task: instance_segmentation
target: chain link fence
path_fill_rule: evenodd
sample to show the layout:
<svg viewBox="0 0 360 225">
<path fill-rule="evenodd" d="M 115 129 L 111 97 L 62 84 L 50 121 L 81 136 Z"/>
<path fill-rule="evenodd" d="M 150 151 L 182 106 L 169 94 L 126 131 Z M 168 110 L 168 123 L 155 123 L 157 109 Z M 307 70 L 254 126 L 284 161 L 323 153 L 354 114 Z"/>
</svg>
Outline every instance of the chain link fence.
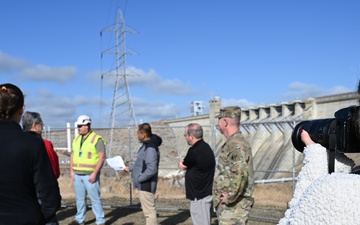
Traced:
<svg viewBox="0 0 360 225">
<path fill-rule="evenodd" d="M 296 151 L 291 142 L 291 134 L 296 121 L 286 121 L 282 122 L 252 123 L 242 123 L 240 129 L 245 138 L 251 145 L 253 155 L 256 185 L 254 194 L 255 200 L 255 207 L 268 207 L 272 209 L 277 208 L 285 210 L 287 206 L 287 202 L 291 199 L 295 182 L 295 178 L 302 165 L 302 154 Z M 185 127 L 162 126 L 151 125 L 153 133 L 159 135 L 163 140 L 160 150 L 159 181 L 156 195 L 158 208 L 177 209 L 188 209 L 188 200 L 185 199 L 184 172 L 178 170 L 177 164 L 186 154 L 189 147 L 184 137 Z M 132 188 L 131 174 L 121 171 L 116 171 L 105 164 L 102 170 L 101 183 L 101 195 L 105 205 L 112 207 L 129 206 L 139 206 L 137 192 Z M 137 127 L 127 127 L 114 129 L 92 129 L 98 134 L 102 136 L 107 143 L 107 157 L 122 156 L 126 165 L 132 164 L 135 160 L 140 144 L 137 138 Z M 73 185 L 69 173 L 69 161 L 68 140 L 74 138 L 74 132 L 59 129 L 47 132 L 44 137 L 51 140 L 58 153 L 62 175 L 58 180 L 64 204 L 69 205 L 75 204 Z M 204 134 L 204 140 L 210 144 L 217 156 L 225 140 L 222 134 L 213 126 L 203 126 Z M 112 136 L 113 141 L 107 139 Z"/>
</svg>

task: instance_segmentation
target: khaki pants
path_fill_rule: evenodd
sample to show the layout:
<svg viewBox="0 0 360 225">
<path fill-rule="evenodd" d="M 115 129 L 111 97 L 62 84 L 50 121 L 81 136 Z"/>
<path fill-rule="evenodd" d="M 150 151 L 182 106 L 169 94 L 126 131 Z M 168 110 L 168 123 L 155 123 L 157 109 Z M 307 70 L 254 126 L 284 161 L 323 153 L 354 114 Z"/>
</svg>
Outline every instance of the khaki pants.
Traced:
<svg viewBox="0 0 360 225">
<path fill-rule="evenodd" d="M 157 225 L 157 215 L 155 205 L 155 194 L 150 192 L 142 191 L 139 190 L 139 197 L 142 209 L 143 212 L 146 219 L 146 225 Z"/>
</svg>

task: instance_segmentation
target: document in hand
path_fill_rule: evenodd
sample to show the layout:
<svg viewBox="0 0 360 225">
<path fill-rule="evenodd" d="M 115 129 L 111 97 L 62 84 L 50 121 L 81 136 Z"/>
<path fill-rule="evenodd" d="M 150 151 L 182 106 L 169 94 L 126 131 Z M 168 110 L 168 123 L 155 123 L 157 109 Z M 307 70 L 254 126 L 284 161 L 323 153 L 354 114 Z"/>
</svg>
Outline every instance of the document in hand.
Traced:
<svg viewBox="0 0 360 225">
<path fill-rule="evenodd" d="M 123 170 L 125 167 L 125 165 L 122 157 L 120 156 L 114 156 L 116 157 L 106 159 L 106 161 L 110 167 L 111 167 L 116 170 Z"/>
</svg>

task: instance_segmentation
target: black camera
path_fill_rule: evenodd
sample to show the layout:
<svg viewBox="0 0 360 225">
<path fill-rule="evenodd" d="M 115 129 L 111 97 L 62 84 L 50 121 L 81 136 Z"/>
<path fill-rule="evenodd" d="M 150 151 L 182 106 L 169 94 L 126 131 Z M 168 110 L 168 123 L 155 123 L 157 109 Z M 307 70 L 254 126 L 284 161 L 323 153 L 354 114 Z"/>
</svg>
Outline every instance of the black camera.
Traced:
<svg viewBox="0 0 360 225">
<path fill-rule="evenodd" d="M 360 152 L 360 139 L 358 122 L 358 113 L 360 106 L 351 106 L 349 107 L 341 109 L 334 113 L 335 118 L 322 119 L 316 120 L 307 121 L 303 121 L 297 124 L 294 129 L 292 135 L 292 141 L 293 145 L 298 151 L 303 152 L 305 146 L 301 139 L 300 132 L 301 129 L 306 130 L 309 134 L 312 140 L 316 143 L 320 144 L 329 150 L 338 152 L 347 153 L 355 153 Z"/>
</svg>

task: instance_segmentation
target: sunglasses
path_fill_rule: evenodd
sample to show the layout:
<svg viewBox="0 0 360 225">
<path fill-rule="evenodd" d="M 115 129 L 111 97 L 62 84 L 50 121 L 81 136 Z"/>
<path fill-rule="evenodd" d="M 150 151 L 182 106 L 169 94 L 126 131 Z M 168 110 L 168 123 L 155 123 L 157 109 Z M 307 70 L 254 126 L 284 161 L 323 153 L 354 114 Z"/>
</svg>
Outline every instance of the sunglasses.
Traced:
<svg viewBox="0 0 360 225">
<path fill-rule="evenodd" d="M 87 126 L 85 125 L 77 125 L 77 128 L 81 128 L 83 126 Z"/>
</svg>

